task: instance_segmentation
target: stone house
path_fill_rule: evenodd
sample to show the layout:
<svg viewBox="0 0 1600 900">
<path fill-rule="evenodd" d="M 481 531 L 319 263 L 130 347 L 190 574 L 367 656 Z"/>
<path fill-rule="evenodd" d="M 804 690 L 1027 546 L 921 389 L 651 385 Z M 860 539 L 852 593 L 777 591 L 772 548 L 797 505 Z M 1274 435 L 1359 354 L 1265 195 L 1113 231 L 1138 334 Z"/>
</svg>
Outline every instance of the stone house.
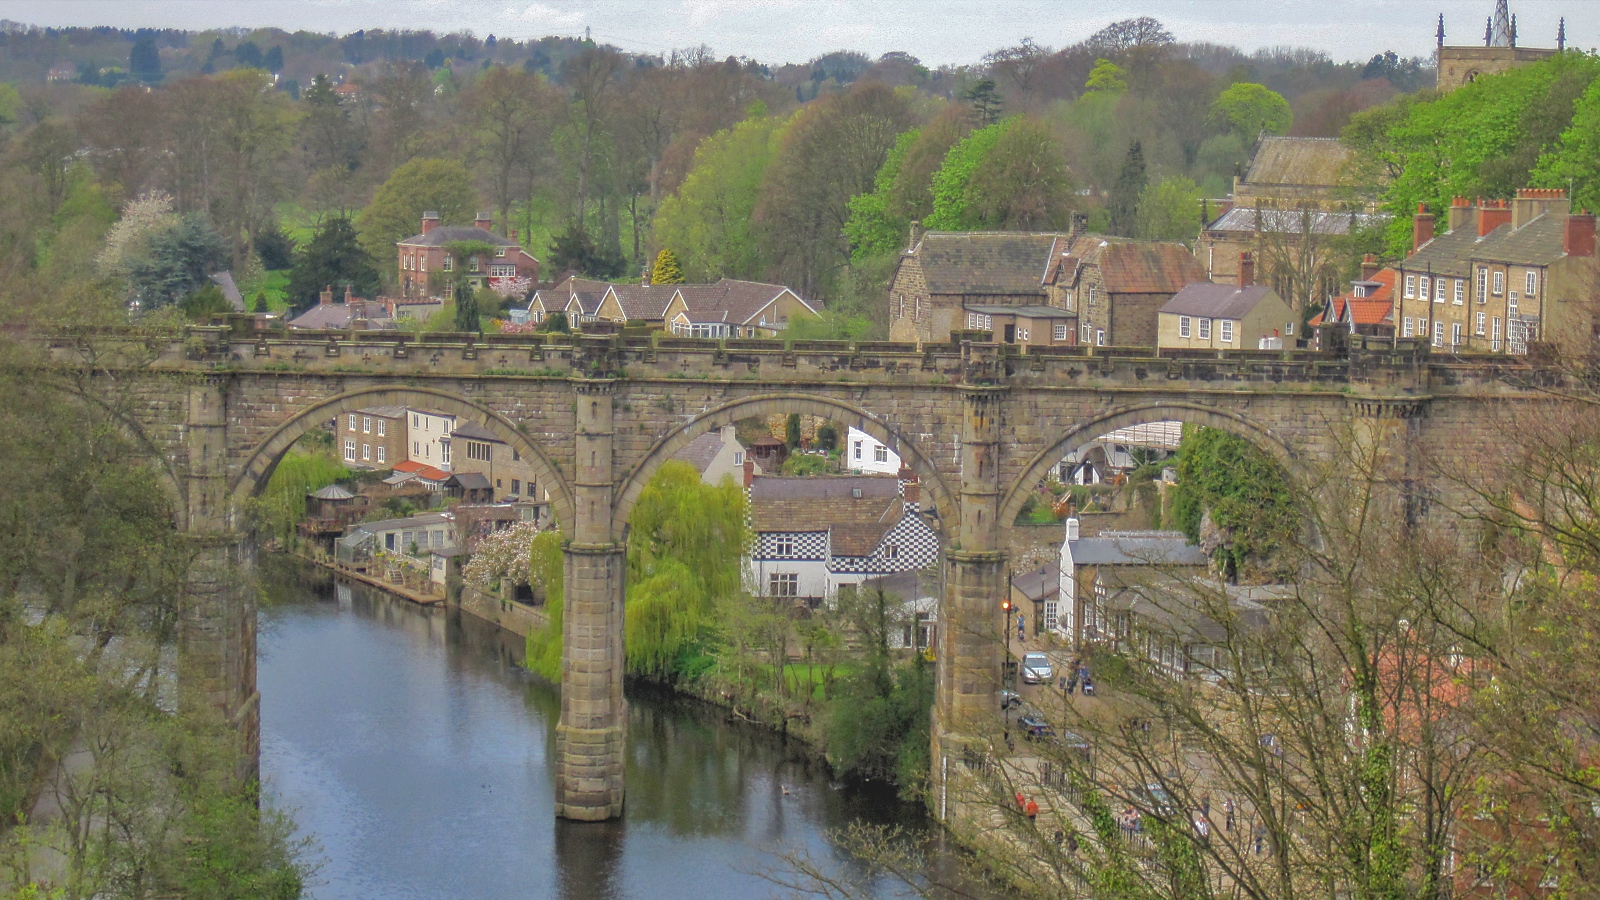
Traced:
<svg viewBox="0 0 1600 900">
<path fill-rule="evenodd" d="M 451 472 L 456 476 L 475 475 L 483 479 L 481 484 L 473 483 L 473 489 L 488 491 L 488 499 L 482 502 L 498 502 L 541 499 L 535 473 L 527 460 L 503 439 L 485 427 L 471 422 L 456 422 L 450 435 Z"/>
<path fill-rule="evenodd" d="M 538 282 L 539 261 L 524 250 L 517 241 L 493 232 L 491 214 L 479 213 L 473 226 L 441 226 L 438 212 L 424 212 L 420 233 L 397 242 L 398 288 L 402 299 L 443 297 L 449 294 L 448 285 L 457 276 L 456 265 L 467 267 L 474 287 L 504 288 L 507 283 L 525 280 L 528 285 Z M 477 254 L 466 260 L 455 260 L 446 245 L 461 242 L 480 242 L 494 247 L 491 253 Z"/>
<path fill-rule="evenodd" d="M 1209 562 L 1202 548 L 1189 544 L 1182 532 L 1133 531 L 1104 533 L 1093 537 L 1082 537 L 1078 518 L 1068 518 L 1057 566 L 1059 578 L 1056 606 L 1045 603 L 1041 612 L 1041 627 L 1055 632 L 1076 648 L 1086 642 L 1103 641 L 1113 636 L 1114 617 L 1106 602 L 1115 579 L 1138 573 L 1183 573 L 1191 576 L 1202 574 Z"/>
<path fill-rule="evenodd" d="M 976 316 L 993 316 L 994 312 L 979 313 L 975 307 L 1022 308 L 1061 306 L 1051 303 L 1045 285 L 1045 275 L 1057 253 L 1066 247 L 1067 235 L 1054 233 L 1000 232 L 923 232 L 914 225 L 910 245 L 901 255 L 889 284 L 890 339 L 895 341 L 934 343 L 948 342 L 951 332 L 965 329 L 988 330 Z"/>
<path fill-rule="evenodd" d="M 778 336 L 794 317 L 819 314 L 820 310 L 785 286 L 724 278 L 710 285 L 676 285 L 672 297 L 662 313 L 665 327 L 678 336 L 710 338 L 769 338 Z"/>
<path fill-rule="evenodd" d="M 1157 311 L 1188 283 L 1205 280 L 1205 273 L 1184 244 L 1164 242 L 1141 242 L 1088 234 L 1076 237 L 1062 254 L 1054 259 L 1046 279 L 1055 305 L 1076 313 L 1079 333 L 1075 342 L 1097 346 L 1133 346 L 1152 347 L 1156 345 Z"/>
<path fill-rule="evenodd" d="M 1186 286 L 1161 308 L 1157 346 L 1161 349 L 1211 350 L 1276 349 L 1293 346 L 1297 330 L 1298 316 L 1278 294 L 1264 285 L 1247 284 L 1243 286 L 1199 282 Z"/>
<path fill-rule="evenodd" d="M 355 298 L 347 285 L 342 303 L 334 303 L 334 291 L 330 286 L 320 293 L 318 303 L 288 322 L 288 327 L 295 330 L 394 331 L 395 325 L 388 308 L 382 301 Z"/>
<path fill-rule="evenodd" d="M 1247 631 L 1264 627 L 1270 620 L 1272 602 L 1293 588 L 1281 585 L 1243 587 L 1204 580 L 1169 569 L 1124 567 L 1106 570 L 1096 576 L 1093 606 L 1085 614 L 1096 623 L 1103 623 L 1088 640 L 1118 652 L 1141 657 L 1158 672 L 1174 680 L 1214 681 L 1230 673 L 1235 654 L 1227 647 L 1229 630 Z M 1215 613 L 1225 609 L 1229 624 L 1223 625 Z"/>
<path fill-rule="evenodd" d="M 346 465 L 355 468 L 386 469 L 407 458 L 407 410 L 402 406 L 376 406 L 362 409 L 336 418 L 336 444 Z"/>
<path fill-rule="evenodd" d="M 564 313 L 570 328 L 579 328 L 585 322 L 593 322 L 599 310 L 600 304 L 611 285 L 605 282 L 572 275 L 553 287 L 537 289 L 531 296 L 528 307 L 528 320 L 535 325 L 542 324 L 555 312 Z"/>
<path fill-rule="evenodd" d="M 718 485 L 726 478 L 732 478 L 737 485 L 747 486 L 746 448 L 739 442 L 735 434 L 736 426 L 729 424 L 717 430 L 703 434 L 688 443 L 674 455 L 673 459 L 689 463 L 699 472 L 702 482 L 709 485 Z M 750 475 L 760 474 L 760 468 L 752 463 L 748 471 Z"/>
<path fill-rule="evenodd" d="M 764 596 L 802 601 L 814 607 L 835 597 L 841 588 L 853 589 L 868 579 L 926 569 L 938 559 L 938 536 L 920 512 L 919 486 L 890 476 L 753 477 L 749 490 L 752 529 L 756 535 L 747 565 L 751 581 Z"/>
<path fill-rule="evenodd" d="M 1435 217 L 1424 208 L 1414 217 L 1413 253 L 1397 265 L 1394 318 L 1400 338 L 1425 338 L 1435 349 L 1522 355 L 1537 340 L 1551 343 L 1569 352 L 1586 352 L 1594 346 L 1597 324 L 1595 305 L 1600 276 L 1596 261 L 1595 216 L 1572 212 L 1564 191 L 1557 189 L 1523 189 L 1511 201 L 1454 199 L 1442 234 L 1435 234 Z"/>
<path fill-rule="evenodd" d="M 408 408 L 407 436 L 410 444 L 407 458 L 412 461 L 436 468 L 447 473 L 451 471 L 452 458 L 451 436 L 456 426 L 456 419 L 453 415 L 417 408 Z"/>
</svg>

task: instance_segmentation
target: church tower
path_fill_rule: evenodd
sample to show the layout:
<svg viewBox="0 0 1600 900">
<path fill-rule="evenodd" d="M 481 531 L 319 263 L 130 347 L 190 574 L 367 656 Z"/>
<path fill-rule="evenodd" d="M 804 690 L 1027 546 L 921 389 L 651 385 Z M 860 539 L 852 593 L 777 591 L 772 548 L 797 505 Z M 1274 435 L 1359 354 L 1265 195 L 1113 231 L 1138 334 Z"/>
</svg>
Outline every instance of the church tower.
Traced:
<svg viewBox="0 0 1600 900">
<path fill-rule="evenodd" d="M 1486 20 L 1482 45 L 1446 45 L 1444 16 L 1440 15 L 1437 36 L 1437 87 L 1442 92 L 1451 91 L 1484 75 L 1496 74 L 1551 57 L 1565 47 L 1564 19 L 1557 38 L 1558 49 L 1525 48 L 1517 45 L 1517 22 L 1509 7 L 1509 0 L 1496 0 L 1492 13 Z"/>
</svg>

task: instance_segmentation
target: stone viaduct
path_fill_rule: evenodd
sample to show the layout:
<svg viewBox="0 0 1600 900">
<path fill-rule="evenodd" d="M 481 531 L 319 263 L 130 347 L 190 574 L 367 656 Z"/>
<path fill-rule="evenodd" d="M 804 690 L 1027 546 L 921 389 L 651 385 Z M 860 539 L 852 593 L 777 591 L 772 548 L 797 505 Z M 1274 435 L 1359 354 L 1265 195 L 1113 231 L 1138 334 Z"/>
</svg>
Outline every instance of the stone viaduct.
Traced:
<svg viewBox="0 0 1600 900">
<path fill-rule="evenodd" d="M 105 331 L 52 335 L 46 344 L 54 366 L 89 375 L 96 390 L 126 391 L 131 429 L 160 461 L 197 556 L 181 620 L 180 693 L 191 702 L 209 702 L 234 716 L 255 754 L 260 738 L 255 684 L 255 598 L 243 585 L 255 551 L 244 508 L 297 438 L 342 413 L 371 405 L 404 404 L 436 408 L 487 426 L 532 461 L 567 540 L 564 678 L 557 738 L 557 815 L 591 821 L 621 815 L 624 799 L 623 582 L 629 513 L 652 473 L 682 445 L 712 428 L 752 415 L 799 412 L 852 424 L 889 445 L 918 473 L 937 518 L 945 565 L 932 745 L 935 779 L 994 718 L 1001 665 L 999 602 L 1006 594 L 1006 532 L 1033 487 L 1065 453 L 1114 428 L 1174 418 L 1238 433 L 1273 454 L 1292 475 L 1332 458 L 1334 435 L 1353 425 L 1397 443 L 1402 466 L 1418 452 L 1465 449 L 1495 439 L 1483 422 L 1491 406 L 1538 395 L 1521 386 L 1535 371 L 1505 359 L 1429 358 L 1426 346 L 1361 345 L 1334 353 L 1262 351 L 1172 355 L 1132 348 L 1015 348 L 960 334 L 951 345 L 686 339 L 663 335 L 486 335 L 260 331 L 244 317 L 161 337 Z"/>
</svg>

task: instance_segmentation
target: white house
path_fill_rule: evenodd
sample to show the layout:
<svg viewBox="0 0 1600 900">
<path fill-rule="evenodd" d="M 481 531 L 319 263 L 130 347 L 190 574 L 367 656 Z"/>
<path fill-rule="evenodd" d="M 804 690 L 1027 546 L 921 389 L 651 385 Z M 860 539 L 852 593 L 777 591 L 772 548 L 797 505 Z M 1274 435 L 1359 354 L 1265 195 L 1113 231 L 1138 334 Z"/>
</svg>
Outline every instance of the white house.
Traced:
<svg viewBox="0 0 1600 900">
<path fill-rule="evenodd" d="M 447 472 L 451 471 L 451 436 L 456 427 L 456 416 L 417 408 L 408 408 L 408 438 L 410 443 L 408 459 Z"/>
<path fill-rule="evenodd" d="M 688 443 L 674 455 L 673 459 L 690 463 L 698 470 L 704 484 L 717 485 L 726 477 L 732 477 L 736 484 L 743 485 L 746 449 L 738 440 L 735 434 L 735 426 L 730 424 L 718 430 L 705 433 Z M 760 474 L 761 470 L 757 465 L 754 474 Z"/>
<path fill-rule="evenodd" d="M 848 428 L 845 448 L 847 465 L 853 472 L 897 475 L 901 468 L 901 458 L 893 451 L 863 431 L 852 426 Z"/>
<path fill-rule="evenodd" d="M 1136 569 L 1154 573 L 1170 572 L 1178 568 L 1204 568 L 1209 562 L 1202 548 L 1189 544 L 1183 532 L 1159 531 L 1111 531 L 1092 537 L 1081 537 L 1079 519 L 1070 517 L 1065 523 L 1065 534 L 1059 557 L 1059 586 L 1056 603 L 1044 603 L 1043 627 L 1055 631 L 1076 646 L 1080 641 L 1090 639 L 1088 632 L 1103 630 L 1104 622 L 1087 620 L 1095 607 L 1094 592 L 1104 589 L 1097 581 L 1109 573 L 1121 573 Z"/>
</svg>

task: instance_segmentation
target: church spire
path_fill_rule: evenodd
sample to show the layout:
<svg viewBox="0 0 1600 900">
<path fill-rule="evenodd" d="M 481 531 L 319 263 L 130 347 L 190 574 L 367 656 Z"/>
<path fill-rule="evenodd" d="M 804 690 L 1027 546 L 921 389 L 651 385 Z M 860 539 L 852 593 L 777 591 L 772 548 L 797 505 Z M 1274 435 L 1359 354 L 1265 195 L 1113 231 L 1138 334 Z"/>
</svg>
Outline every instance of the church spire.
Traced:
<svg viewBox="0 0 1600 900">
<path fill-rule="evenodd" d="M 1436 35 L 1437 41 L 1437 46 L 1442 48 L 1444 45 L 1445 35 L 1444 14 L 1440 13 L 1438 17 L 1438 26 Z"/>
<path fill-rule="evenodd" d="M 1558 51 L 1564 51 L 1566 42 L 1565 25 L 1565 20 L 1563 16 L 1559 21 L 1558 30 L 1557 46 Z"/>
<path fill-rule="evenodd" d="M 1508 8 L 1508 0 L 1497 0 L 1491 24 L 1488 46 L 1499 47 L 1515 47 L 1515 37 L 1513 21 Z"/>
</svg>

